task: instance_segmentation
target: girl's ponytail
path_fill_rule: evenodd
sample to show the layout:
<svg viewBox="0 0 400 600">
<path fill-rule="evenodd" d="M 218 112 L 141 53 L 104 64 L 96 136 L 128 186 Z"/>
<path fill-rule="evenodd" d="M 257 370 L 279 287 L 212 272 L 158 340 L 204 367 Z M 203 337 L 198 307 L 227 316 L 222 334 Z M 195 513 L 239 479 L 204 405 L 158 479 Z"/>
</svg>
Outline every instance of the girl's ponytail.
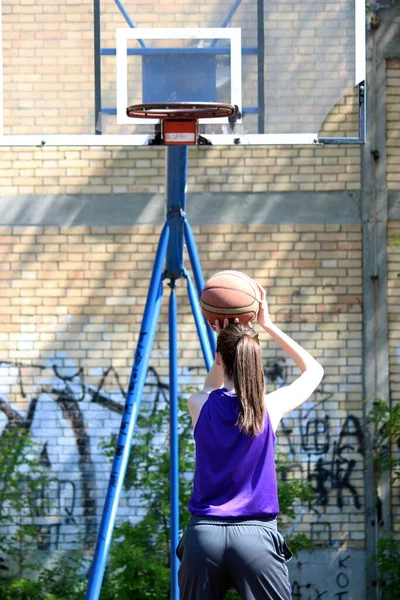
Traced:
<svg viewBox="0 0 400 600">
<path fill-rule="evenodd" d="M 217 350 L 220 354 L 227 374 L 233 381 L 237 396 L 240 401 L 240 405 L 237 423 L 241 431 L 253 437 L 263 432 L 266 409 L 264 397 L 265 385 L 258 335 L 251 327 L 234 323 L 221 330 L 217 343 Z"/>
</svg>

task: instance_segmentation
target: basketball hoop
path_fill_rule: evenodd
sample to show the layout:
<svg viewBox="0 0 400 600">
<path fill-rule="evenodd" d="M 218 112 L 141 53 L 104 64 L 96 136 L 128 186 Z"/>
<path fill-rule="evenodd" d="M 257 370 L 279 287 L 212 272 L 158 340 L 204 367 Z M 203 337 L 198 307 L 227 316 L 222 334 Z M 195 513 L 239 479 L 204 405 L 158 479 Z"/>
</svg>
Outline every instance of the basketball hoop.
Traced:
<svg viewBox="0 0 400 600">
<path fill-rule="evenodd" d="M 208 118 L 230 118 L 234 116 L 236 112 L 236 107 L 228 104 L 216 103 L 185 103 L 150 103 L 135 105 L 128 107 L 126 111 L 127 116 L 132 118 L 155 119 L 159 119 L 161 123 L 161 139 L 160 143 L 166 145 L 195 145 L 199 143 L 198 120 Z"/>
</svg>

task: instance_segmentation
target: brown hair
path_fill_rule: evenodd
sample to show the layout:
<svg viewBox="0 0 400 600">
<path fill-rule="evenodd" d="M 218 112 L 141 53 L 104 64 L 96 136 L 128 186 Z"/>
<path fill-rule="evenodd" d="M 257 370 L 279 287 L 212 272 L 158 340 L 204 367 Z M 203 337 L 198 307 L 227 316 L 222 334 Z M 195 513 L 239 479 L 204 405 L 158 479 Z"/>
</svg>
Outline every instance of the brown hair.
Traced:
<svg viewBox="0 0 400 600">
<path fill-rule="evenodd" d="M 217 352 L 220 353 L 226 375 L 233 380 L 235 391 L 240 401 L 240 406 L 237 424 L 241 431 L 255 438 L 263 431 L 266 410 L 264 398 L 265 385 L 258 334 L 250 326 L 239 323 L 231 323 L 220 331 L 217 342 Z"/>
</svg>

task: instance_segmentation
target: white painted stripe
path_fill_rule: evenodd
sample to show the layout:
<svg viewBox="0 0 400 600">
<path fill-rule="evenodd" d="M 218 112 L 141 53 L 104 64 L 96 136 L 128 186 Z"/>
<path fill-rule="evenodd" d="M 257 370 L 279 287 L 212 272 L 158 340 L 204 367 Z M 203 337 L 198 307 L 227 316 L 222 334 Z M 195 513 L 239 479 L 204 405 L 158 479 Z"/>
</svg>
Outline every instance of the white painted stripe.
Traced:
<svg viewBox="0 0 400 600">
<path fill-rule="evenodd" d="M 366 11 L 365 0 L 355 0 L 355 75 L 355 86 L 366 79 Z"/>
<path fill-rule="evenodd" d="M 120 29 L 117 29 L 117 38 L 120 34 L 126 41 L 130 39 L 207 39 L 231 39 L 232 37 L 231 32 L 238 28 L 134 28 L 124 28 Z"/>
<path fill-rule="evenodd" d="M 52 135 L 34 135 L 10 135 L 0 136 L 0 146 L 29 146 L 33 147 L 56 146 L 137 146 L 146 145 L 154 136 L 149 134 L 143 135 L 95 135 L 89 134 L 85 135 L 60 135 L 56 134 Z"/>
<path fill-rule="evenodd" d="M 123 36 L 117 34 L 122 30 L 117 30 L 116 41 L 116 95 L 117 117 L 117 123 L 119 124 L 129 122 L 129 119 L 126 114 L 126 110 L 128 106 L 128 92 L 127 69 L 127 43 Z"/>
<path fill-rule="evenodd" d="M 0 147 L 25 146 L 37 147 L 48 146 L 137 146 L 147 145 L 154 136 L 149 134 L 143 135 L 91 135 L 86 135 L 10 135 L 0 136 Z M 253 145 L 312 145 L 317 138 L 318 133 L 307 133 L 305 134 L 253 134 L 241 136 L 234 135 L 216 134 L 206 135 L 206 138 L 212 142 L 215 146 L 221 145 L 225 146 L 234 145 L 238 146 Z M 239 144 L 235 143 L 237 139 L 241 140 Z"/>
<path fill-rule="evenodd" d="M 230 65 L 231 67 L 231 104 L 238 106 L 241 113 L 242 105 L 242 58 L 241 35 L 241 29 L 239 28 L 232 29 Z M 238 119 L 236 123 L 241 123 L 243 119 Z M 221 121 L 227 122 L 226 119 Z"/>
<path fill-rule="evenodd" d="M 319 133 L 303 133 L 301 134 L 249 134 L 241 136 L 235 135 L 227 135 L 217 134 L 205 135 L 211 141 L 213 145 L 238 145 L 236 146 L 246 145 L 314 145 Z M 240 139 L 239 143 L 234 141 Z"/>
<path fill-rule="evenodd" d="M 164 134 L 165 141 L 170 142 L 182 142 L 194 143 L 196 139 L 196 137 L 194 133 L 181 133 L 177 132 L 179 133 L 168 133 Z"/>
</svg>

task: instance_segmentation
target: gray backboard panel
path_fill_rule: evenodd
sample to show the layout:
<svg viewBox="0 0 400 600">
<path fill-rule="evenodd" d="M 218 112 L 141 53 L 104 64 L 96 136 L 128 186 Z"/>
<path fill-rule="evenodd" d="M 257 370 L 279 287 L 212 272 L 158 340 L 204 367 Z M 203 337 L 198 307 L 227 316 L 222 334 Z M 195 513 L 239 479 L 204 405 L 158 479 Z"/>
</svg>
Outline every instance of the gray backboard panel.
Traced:
<svg viewBox="0 0 400 600">
<path fill-rule="evenodd" d="M 189 0 L 154 1 L 110 0 L 66 0 L 62 2 L 39 0 L 29 4 L 24 0 L 3 0 L 1 6 L 1 87 L 0 144 L 5 145 L 56 144 L 145 145 L 154 137 L 155 123 L 128 121 L 123 113 L 123 105 L 155 101 L 221 101 L 238 105 L 242 114 L 234 129 L 225 121 L 201 123 L 201 130 L 216 144 L 246 144 L 313 143 L 329 110 L 345 94 L 365 78 L 365 0 L 311 0 L 303 2 L 288 0 L 218 0 L 193 2 Z"/>
</svg>

